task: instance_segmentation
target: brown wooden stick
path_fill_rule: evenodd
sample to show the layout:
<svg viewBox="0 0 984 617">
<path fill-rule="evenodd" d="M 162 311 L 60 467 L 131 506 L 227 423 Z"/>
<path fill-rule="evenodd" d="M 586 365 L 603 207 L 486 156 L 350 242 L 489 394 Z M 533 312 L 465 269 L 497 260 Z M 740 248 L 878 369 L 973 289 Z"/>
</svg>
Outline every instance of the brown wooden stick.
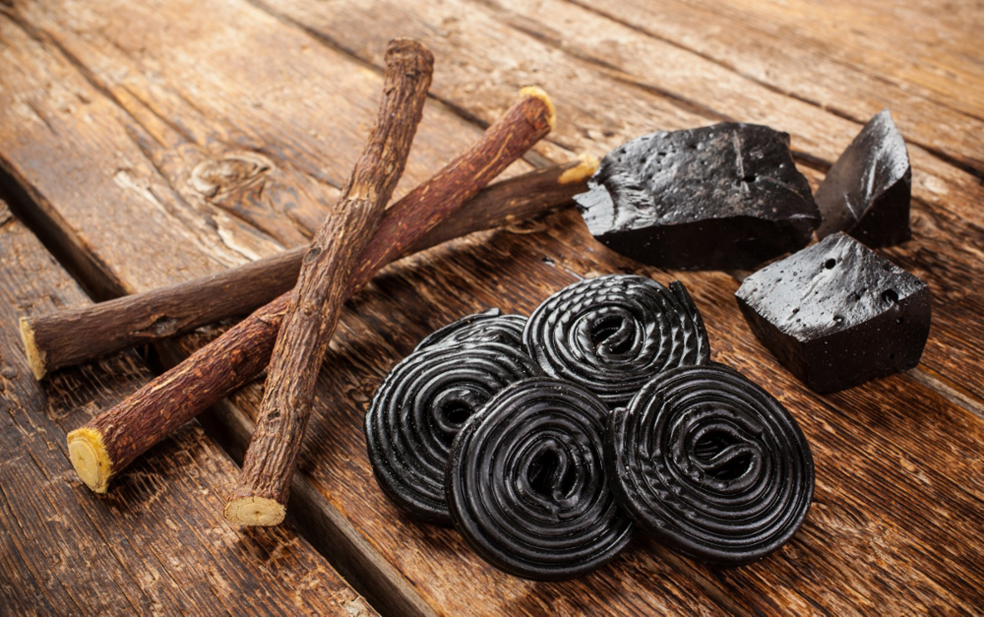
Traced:
<svg viewBox="0 0 984 617">
<path fill-rule="evenodd" d="M 293 288 L 306 249 L 306 245 L 208 276 L 142 293 L 125 296 L 105 302 L 70 308 L 40 316 L 20 318 L 21 333 L 27 355 L 37 380 L 52 371 L 134 346 L 150 343 L 186 333 L 200 326 L 247 314 Z M 587 180 L 597 168 L 597 158 L 585 156 L 578 160 L 540 169 L 489 185 L 464 204 L 453 217 L 445 220 L 413 245 L 409 252 L 416 252 L 467 234 L 527 219 L 569 202 L 573 196 L 585 190 Z"/>
<path fill-rule="evenodd" d="M 341 195 L 338 203 L 315 235 L 303 259 L 300 273 L 274 346 L 257 422 L 236 487 L 223 512 L 228 521 L 242 525 L 270 526 L 279 524 L 285 516 L 290 483 L 310 413 L 317 376 L 341 312 L 347 279 L 362 249 L 373 235 L 404 168 L 429 87 L 433 63 L 433 56 L 416 41 L 402 40 L 391 42 L 386 52 L 385 93 L 374 130 Z"/>
<path fill-rule="evenodd" d="M 152 381 L 119 404 L 68 435 L 70 459 L 80 478 L 95 492 L 105 492 L 111 478 L 157 442 L 235 389 L 254 379 L 267 364 L 289 297 L 289 292 L 267 304 L 175 367 Z M 378 269 L 400 256 L 441 220 L 449 215 L 550 131 L 554 122 L 553 107 L 547 95 L 537 88 L 524 89 L 521 100 L 498 121 L 488 128 L 480 141 L 453 160 L 435 176 L 412 191 L 388 210 L 373 239 L 362 252 L 357 270 L 350 275 L 345 294 L 350 296 L 363 286 Z"/>
</svg>

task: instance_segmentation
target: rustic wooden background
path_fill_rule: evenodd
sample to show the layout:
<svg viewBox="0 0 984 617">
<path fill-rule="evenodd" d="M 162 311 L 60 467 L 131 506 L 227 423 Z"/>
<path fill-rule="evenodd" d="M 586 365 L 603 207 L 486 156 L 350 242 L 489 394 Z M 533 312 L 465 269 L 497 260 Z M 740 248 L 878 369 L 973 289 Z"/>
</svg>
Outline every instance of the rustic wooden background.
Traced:
<svg viewBox="0 0 984 617">
<path fill-rule="evenodd" d="M 0 0 L 0 189 L 9 205 L 0 209 L 0 606 L 18 613 L 233 612 L 383 614 L 728 614 L 977 613 L 984 610 L 984 472 L 984 385 L 981 348 L 984 343 L 984 143 L 984 7 L 972 0 L 942 3 L 923 0 L 592 0 L 371 0 L 106 0 Z M 913 240 L 882 254 L 929 282 L 933 293 L 933 329 L 919 368 L 834 395 L 815 396 L 792 378 L 750 334 L 733 299 L 738 273 L 659 271 L 618 256 L 593 241 L 571 209 L 532 224 L 455 240 L 390 266 L 347 305 L 325 365 L 293 492 L 289 526 L 242 532 L 221 518 L 260 400 L 260 384 L 246 388 L 154 449 L 119 477 L 104 498 L 92 494 L 76 479 L 68 462 L 64 435 L 215 334 L 213 328 L 150 352 L 120 354 L 34 382 L 21 351 L 16 318 L 193 278 L 306 242 L 360 151 L 378 102 L 384 44 L 395 35 L 420 38 L 437 57 L 432 93 L 398 196 L 430 175 L 503 112 L 523 85 L 540 84 L 557 103 L 559 126 L 514 172 L 588 153 L 598 155 L 639 134 L 732 120 L 767 124 L 790 133 L 798 164 L 814 186 L 871 115 L 888 106 L 909 147 L 913 170 Z M 386 502 L 369 471 L 361 427 L 363 410 L 385 373 L 428 332 L 460 316 L 493 307 L 526 314 L 549 294 L 583 276 L 632 271 L 686 284 L 706 320 L 715 360 L 731 364 L 762 384 L 793 412 L 811 441 L 817 468 L 817 495 L 802 530 L 784 549 L 751 566 L 724 570 L 702 566 L 641 538 L 612 564 L 575 582 L 533 583 L 502 574 L 480 562 L 454 531 L 413 523 Z"/>
</svg>

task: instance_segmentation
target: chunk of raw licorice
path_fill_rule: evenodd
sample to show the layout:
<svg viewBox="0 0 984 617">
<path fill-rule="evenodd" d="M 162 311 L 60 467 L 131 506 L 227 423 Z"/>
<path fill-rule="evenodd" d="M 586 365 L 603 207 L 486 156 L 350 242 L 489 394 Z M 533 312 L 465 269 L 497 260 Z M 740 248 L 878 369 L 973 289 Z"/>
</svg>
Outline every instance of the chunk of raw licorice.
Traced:
<svg viewBox="0 0 984 617">
<path fill-rule="evenodd" d="M 707 336 L 701 317 L 683 285 L 675 280 L 668 288 L 646 277 L 630 275 L 608 275 L 578 282 L 555 293 L 537 307 L 528 320 L 524 335 L 524 346 L 546 375 L 568 380 L 585 387 L 611 407 L 622 405 L 658 372 L 683 365 L 701 364 L 709 360 L 710 352 Z"/>
<path fill-rule="evenodd" d="M 521 350 L 494 342 L 479 344 L 434 347 L 413 352 L 393 369 L 376 392 L 365 417 L 365 432 L 370 461 L 378 483 L 393 503 L 409 514 L 428 522 L 450 524 L 444 490 L 445 465 L 455 436 L 464 422 L 499 391 L 516 381 L 539 373 L 534 364 Z"/>
<path fill-rule="evenodd" d="M 854 386 L 869 380 L 912 368 L 917 365 L 928 336 L 931 315 L 930 290 L 925 282 L 889 262 L 846 234 L 838 233 L 781 261 L 771 264 L 746 278 L 736 293 L 739 305 L 753 332 L 789 370 L 815 392 L 826 393 Z"/>
<path fill-rule="evenodd" d="M 723 123 L 708 127 L 670 132 L 657 132 L 631 140 L 607 154 L 589 183 L 589 192 L 574 197 L 589 229 L 596 238 L 614 250 L 642 262 L 661 267 L 688 269 L 750 269 L 771 258 L 807 245 L 821 219 L 806 179 L 797 171 L 789 152 L 789 135 L 764 126 L 738 123 Z"/>
<path fill-rule="evenodd" d="M 626 408 L 614 410 L 605 443 L 605 470 L 618 501 L 639 526 L 651 532 L 657 541 L 701 561 L 719 565 L 738 565 L 754 561 L 781 547 L 798 530 L 809 508 L 814 486 L 814 468 L 809 446 L 794 419 L 776 399 L 733 369 L 712 363 L 696 367 L 683 367 L 660 374 L 638 392 Z"/>
<path fill-rule="evenodd" d="M 515 575 L 536 580 L 555 580 L 571 578 L 588 572 L 613 559 L 629 542 L 633 525 L 616 504 L 602 468 L 602 441 L 608 410 L 595 396 L 575 385 L 551 378 L 535 378 L 518 382 L 498 393 L 481 411 L 470 419 L 456 437 L 446 476 L 448 502 L 455 526 L 482 557 L 496 566 Z"/>
<path fill-rule="evenodd" d="M 526 317 L 512 314 L 502 314 L 499 309 L 494 308 L 485 312 L 467 316 L 437 330 L 421 340 L 415 350 L 440 345 L 467 343 L 497 342 L 518 348 L 522 347 L 522 333 L 526 323 Z"/>
<path fill-rule="evenodd" d="M 900 243 L 910 238 L 911 167 L 905 143 L 892 120 L 889 110 L 885 109 L 873 117 L 841 155 L 817 190 L 814 198 L 824 219 L 816 233 L 820 239 L 839 231 L 845 232 L 871 247 L 887 246 Z"/>
</svg>

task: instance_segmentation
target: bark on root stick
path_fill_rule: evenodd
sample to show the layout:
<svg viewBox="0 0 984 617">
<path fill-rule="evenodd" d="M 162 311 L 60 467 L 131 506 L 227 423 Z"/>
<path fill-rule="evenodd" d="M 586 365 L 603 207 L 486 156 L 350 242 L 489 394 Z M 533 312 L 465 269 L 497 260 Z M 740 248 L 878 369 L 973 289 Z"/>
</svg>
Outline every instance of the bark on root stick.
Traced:
<svg viewBox="0 0 984 617">
<path fill-rule="evenodd" d="M 307 247 L 303 246 L 208 276 L 138 294 L 129 295 L 105 302 L 70 308 L 40 316 L 20 318 L 21 334 L 27 355 L 37 380 L 49 372 L 130 347 L 173 337 L 224 319 L 247 314 L 293 288 Z M 410 251 L 418 251 L 460 236 L 526 219 L 570 202 L 573 196 L 586 190 L 587 179 L 596 171 L 599 162 L 593 156 L 540 169 L 489 185 L 464 204 L 454 216 L 444 221 L 412 246 Z"/>
<path fill-rule="evenodd" d="M 358 256 L 375 231 L 404 168 L 429 86 L 434 58 L 418 42 L 392 42 L 387 51 L 383 102 L 362 158 L 358 160 L 335 208 L 329 213 L 304 256 L 300 272 L 271 356 L 260 413 L 234 494 L 225 507 L 226 519 L 244 525 L 277 525 L 283 520 L 289 487 L 301 441 L 309 416 L 317 376 L 344 301 L 344 286 Z"/>
<path fill-rule="evenodd" d="M 106 492 L 110 479 L 145 451 L 224 396 L 255 378 L 266 367 L 290 294 L 286 293 L 264 306 L 177 366 L 152 381 L 118 405 L 68 435 L 70 457 L 81 479 L 95 492 Z M 388 209 L 373 239 L 363 250 L 358 260 L 359 266 L 349 277 L 345 296 L 350 296 L 368 282 L 377 270 L 402 255 L 428 233 L 437 222 L 446 218 L 550 131 L 555 121 L 553 106 L 545 93 L 536 88 L 524 89 L 520 101 L 486 131 L 481 140 L 453 160 L 435 176 L 412 191 Z M 589 163 L 577 166 L 558 182 L 583 182 Z"/>
</svg>

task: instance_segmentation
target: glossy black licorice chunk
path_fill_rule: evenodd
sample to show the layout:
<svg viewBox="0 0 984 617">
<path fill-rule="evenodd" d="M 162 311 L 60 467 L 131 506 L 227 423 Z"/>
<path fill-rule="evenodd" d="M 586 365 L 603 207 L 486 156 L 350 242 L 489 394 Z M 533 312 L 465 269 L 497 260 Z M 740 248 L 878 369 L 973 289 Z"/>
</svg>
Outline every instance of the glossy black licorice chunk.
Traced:
<svg viewBox="0 0 984 617">
<path fill-rule="evenodd" d="M 413 352 L 392 370 L 378 389 L 365 415 L 365 430 L 368 454 L 377 482 L 392 502 L 405 512 L 424 521 L 447 525 L 451 523 L 445 498 L 444 481 L 445 467 L 454 437 L 468 418 L 475 413 L 498 392 L 510 384 L 539 373 L 533 361 L 517 348 L 492 342 L 438 346 Z"/>
<path fill-rule="evenodd" d="M 518 382 L 498 393 L 484 409 L 470 419 L 456 436 L 446 475 L 447 498 L 455 525 L 478 554 L 497 567 L 520 577 L 538 580 L 562 580 L 582 575 L 612 560 L 630 541 L 634 525 L 616 503 L 604 474 L 602 460 L 603 434 L 609 412 L 605 405 L 583 388 L 552 378 L 534 378 Z"/>
<path fill-rule="evenodd" d="M 739 305 L 753 332 L 789 370 L 815 392 L 830 393 L 917 366 L 928 335 L 931 316 L 931 299 L 929 287 L 925 282 L 889 262 L 846 234 L 837 233 L 810 247 L 762 269 L 746 278 L 736 293 Z"/>
<path fill-rule="evenodd" d="M 892 120 L 889 110 L 885 109 L 873 117 L 841 155 L 818 188 L 814 198 L 824 219 L 816 232 L 819 240 L 839 231 L 846 232 L 871 248 L 898 244 L 910 238 L 911 167 L 905 142 Z"/>
<path fill-rule="evenodd" d="M 641 528 L 652 534 L 656 541 L 702 562 L 731 567 L 755 561 L 780 548 L 794 535 L 807 515 L 814 488 L 814 466 L 808 443 L 793 417 L 776 399 L 736 371 L 715 362 L 700 366 L 678 368 L 658 375 L 635 396 L 627 407 L 614 410 L 605 441 L 605 469 L 617 500 Z"/>
<path fill-rule="evenodd" d="M 702 128 L 649 134 L 629 141 L 606 155 L 588 185 L 590 191 L 574 197 L 589 229 L 597 239 L 614 250 L 642 262 L 661 267 L 683 269 L 751 269 L 766 260 L 807 245 L 821 219 L 806 179 L 797 171 L 789 152 L 789 135 L 764 126 L 738 123 L 724 123 Z"/>
<path fill-rule="evenodd" d="M 529 317 L 524 334 L 524 346 L 545 374 L 570 381 L 587 388 L 612 408 L 624 404 L 656 373 L 679 366 L 705 363 L 710 359 L 710 349 L 706 331 L 699 313 L 683 285 L 675 280 L 668 288 L 646 277 L 633 275 L 608 275 L 579 281 L 555 293 L 538 306 Z"/>
<path fill-rule="evenodd" d="M 497 307 L 484 312 L 471 315 L 455 321 L 435 331 L 420 341 L 414 351 L 439 345 L 466 343 L 464 344 L 491 342 L 506 344 L 519 349 L 522 345 L 522 333 L 526 323 L 526 317 L 513 314 L 503 314 Z"/>
</svg>

